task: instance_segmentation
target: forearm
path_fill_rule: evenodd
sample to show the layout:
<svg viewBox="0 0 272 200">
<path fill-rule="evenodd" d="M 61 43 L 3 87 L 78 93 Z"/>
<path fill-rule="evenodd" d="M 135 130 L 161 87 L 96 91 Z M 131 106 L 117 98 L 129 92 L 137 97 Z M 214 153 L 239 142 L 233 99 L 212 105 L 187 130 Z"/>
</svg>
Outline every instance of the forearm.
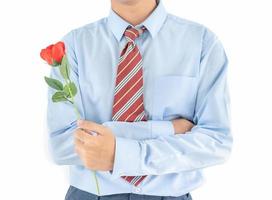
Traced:
<svg viewBox="0 0 272 200">
<path fill-rule="evenodd" d="M 160 175 L 170 173 L 177 173 L 182 171 L 193 170 L 200 168 L 202 168 L 220 163 L 226 160 L 230 152 L 232 140 L 228 130 L 213 130 L 196 126 L 191 131 L 184 134 L 171 135 L 164 137 L 159 137 L 155 139 L 140 141 L 123 138 L 116 138 L 116 154 L 113 172 L 112 175 L 116 177 L 123 175 L 133 176 L 146 174 L 149 175 Z M 124 153 L 124 148 L 127 151 Z"/>
<path fill-rule="evenodd" d="M 199 86 L 194 115 L 194 121 L 196 124 L 191 131 L 186 132 L 186 134 L 177 134 L 154 138 L 140 141 L 121 137 L 116 137 L 116 147 L 114 165 L 112 172 L 113 177 L 126 176 L 155 175 L 161 175 L 171 173 L 177 173 L 182 171 L 195 170 L 224 162 L 229 157 L 232 146 L 232 136 L 230 130 L 229 101 L 229 97 L 226 74 L 228 61 L 221 43 L 215 39 L 204 53 L 202 61 L 200 65 L 201 69 L 198 80 Z"/>
<path fill-rule="evenodd" d="M 115 121 L 108 121 L 103 123 L 102 125 L 104 125 L 110 128 L 116 137 L 120 137 L 137 140 L 142 140 L 156 138 L 159 136 L 163 136 L 174 135 L 175 133 L 174 127 L 171 121 L 159 121 L 150 120 L 146 121 L 131 122 Z"/>
</svg>

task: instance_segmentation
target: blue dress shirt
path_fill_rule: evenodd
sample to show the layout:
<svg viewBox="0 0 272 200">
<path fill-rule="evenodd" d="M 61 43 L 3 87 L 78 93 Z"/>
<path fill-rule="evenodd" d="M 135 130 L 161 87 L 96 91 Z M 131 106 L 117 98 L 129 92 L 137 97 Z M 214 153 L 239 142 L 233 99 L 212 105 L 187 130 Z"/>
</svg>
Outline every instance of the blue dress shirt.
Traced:
<svg viewBox="0 0 272 200">
<path fill-rule="evenodd" d="M 102 124 L 111 128 L 116 137 L 116 149 L 113 171 L 96 171 L 101 195 L 106 195 L 120 193 L 132 193 L 165 196 L 180 196 L 197 188 L 204 182 L 201 169 L 224 162 L 230 155 L 232 144 L 232 136 L 230 130 L 229 96 L 226 76 L 227 72 L 228 60 L 221 42 L 215 34 L 204 25 L 167 13 L 161 1 L 155 9 L 147 19 L 136 27 L 144 25 L 147 29 L 136 41 L 143 58 L 144 102 L 145 110 L 148 116 L 148 121 L 134 122 L 111 121 L 116 73 L 120 53 L 126 43 L 123 33 L 129 24 L 111 9 L 108 16 L 99 20 L 74 29 L 64 35 L 62 39 L 65 43 L 67 50 L 67 56 L 71 66 L 71 78 L 76 84 L 78 91 L 75 100 L 82 118 Z M 53 160 L 60 165 L 69 165 L 70 173 L 70 184 L 82 190 L 96 194 L 96 188 L 92 171 L 85 167 L 74 149 L 74 134 L 77 117 L 73 107 L 69 102 L 54 103 L 50 100 L 54 90 L 48 87 L 47 121 L 49 136 L 49 147 Z M 181 117 L 193 121 L 195 125 L 192 130 L 182 134 L 175 134 L 171 120 Z M 124 175 L 132 176 L 141 175 L 149 175 L 137 188 L 119 177 Z M 62 80 L 59 70 L 53 68 L 50 72 L 50 77 Z"/>
</svg>

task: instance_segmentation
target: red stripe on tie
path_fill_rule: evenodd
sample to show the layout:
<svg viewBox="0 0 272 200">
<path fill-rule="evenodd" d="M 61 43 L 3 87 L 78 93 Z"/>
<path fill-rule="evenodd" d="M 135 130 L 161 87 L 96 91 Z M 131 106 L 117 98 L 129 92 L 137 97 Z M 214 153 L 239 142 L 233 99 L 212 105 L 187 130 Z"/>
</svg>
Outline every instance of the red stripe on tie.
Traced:
<svg viewBox="0 0 272 200">
<path fill-rule="evenodd" d="M 138 186 L 139 185 L 141 181 L 144 181 L 142 180 L 148 176 L 146 175 L 142 176 L 141 177 L 141 178 L 133 184 L 136 186 Z"/>
<path fill-rule="evenodd" d="M 114 114 L 124 106 L 133 96 L 142 86 L 141 81 L 140 81 L 136 83 L 136 85 L 132 88 L 125 94 L 121 97 L 123 99 L 117 100 L 116 99 L 116 103 L 113 107 L 113 112 Z"/>
<path fill-rule="evenodd" d="M 139 31 L 135 29 L 130 29 L 130 31 L 132 31 L 136 36 L 137 38 L 139 35 Z"/>
<path fill-rule="evenodd" d="M 132 176 L 126 176 L 121 178 L 124 178 L 126 181 L 131 182 L 134 177 Z"/>
<path fill-rule="evenodd" d="M 136 118 L 141 114 L 142 114 L 142 112 L 144 109 L 143 102 L 142 104 L 143 100 L 143 96 L 142 94 L 139 98 L 139 100 L 140 102 L 135 105 L 135 108 L 129 108 L 134 110 L 129 112 L 134 112 L 129 114 L 131 114 L 129 117 L 129 115 L 127 116 L 125 121 L 129 121 L 131 122 L 135 121 Z"/>
<path fill-rule="evenodd" d="M 116 84 L 117 86 L 121 81 L 122 80 L 123 80 L 128 73 L 133 70 L 134 67 L 141 61 L 141 57 L 139 53 L 138 55 L 133 55 L 136 56 L 133 60 L 127 61 L 129 60 L 124 61 L 124 63 L 127 63 L 123 66 L 122 70 L 121 70 L 117 73 Z"/>
<path fill-rule="evenodd" d="M 137 71 L 135 75 L 130 79 L 129 79 L 127 83 L 122 86 L 116 94 L 115 92 L 116 100 L 121 98 L 128 89 L 128 88 L 130 89 L 137 81 L 137 80 L 141 79 L 142 75 L 142 71 L 140 70 L 138 71 Z"/>
<path fill-rule="evenodd" d="M 144 113 L 143 94 L 143 74 L 142 63 L 139 65 L 142 59 L 140 52 L 138 48 L 134 42 L 137 37 L 141 34 L 135 28 L 131 27 L 126 30 L 124 34 L 127 40 L 127 43 L 122 51 L 120 56 L 124 56 L 122 62 L 119 57 L 119 62 L 116 76 L 115 87 L 115 91 L 117 91 L 117 87 L 120 88 L 118 92 L 114 93 L 113 107 L 112 110 L 113 120 L 122 121 L 147 121 L 147 117 L 141 115 Z M 142 176 L 121 176 L 122 179 L 131 184 L 138 186 L 144 179 L 147 175 Z M 125 56 L 130 45 L 135 45 L 134 49 L 129 53 Z M 127 82 L 121 86 L 117 84 L 122 82 Z M 130 76 L 126 81 L 125 79 L 130 74 Z M 134 97 L 133 102 L 132 99 L 133 95 Z M 137 93 L 137 97 L 135 98 L 136 93 Z M 139 69 L 136 71 L 136 67 Z M 133 73 L 132 77 L 130 73 Z M 126 106 L 126 109 L 123 108 Z"/>
<path fill-rule="evenodd" d="M 130 122 L 134 121 L 137 116 L 138 118 L 138 115 L 135 117 L 133 112 L 134 112 L 137 107 L 141 104 L 142 100 L 141 96 L 139 97 L 138 97 L 136 101 L 128 108 L 128 110 L 123 113 L 118 119 L 118 121 L 128 121 L 130 120 L 126 120 L 126 119 L 131 113 L 134 117 Z"/>
<path fill-rule="evenodd" d="M 137 49 L 134 48 L 136 47 L 131 47 L 133 48 L 126 56 L 122 61 L 118 63 L 119 67 L 118 65 L 118 71 L 117 75 L 119 73 L 128 62 L 129 61 L 135 56 L 135 51 L 137 54 Z M 119 57 L 124 56 L 125 52 L 127 52 L 129 47 L 133 45 L 129 44 L 127 48 L 122 51 L 125 51 L 121 53 L 123 54 L 119 55 L 121 56 Z M 127 61 L 126 62 L 126 63 L 123 62 Z"/>
</svg>

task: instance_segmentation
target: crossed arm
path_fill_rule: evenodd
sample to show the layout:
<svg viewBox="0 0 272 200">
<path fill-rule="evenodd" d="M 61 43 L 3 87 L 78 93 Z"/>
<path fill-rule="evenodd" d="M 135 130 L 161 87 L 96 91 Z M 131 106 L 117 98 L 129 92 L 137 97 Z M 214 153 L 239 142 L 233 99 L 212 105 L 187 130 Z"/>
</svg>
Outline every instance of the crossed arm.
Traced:
<svg viewBox="0 0 272 200">
<path fill-rule="evenodd" d="M 165 136 L 173 134 L 180 134 L 184 133 L 192 128 L 193 124 L 189 121 L 185 119 L 177 119 L 172 121 L 152 121 L 152 120 L 140 122 L 131 122 L 109 121 L 102 124 L 98 124 L 90 121 L 85 120 L 85 125 L 78 126 L 76 121 L 72 122 L 70 126 L 51 133 L 49 138 L 51 154 L 55 163 L 61 165 L 83 165 L 88 168 L 91 168 L 89 164 L 89 160 L 90 152 L 89 155 L 82 152 L 81 156 L 80 158 L 79 151 L 83 151 L 78 148 L 77 146 L 81 145 L 76 143 L 76 135 L 84 132 L 78 127 L 83 127 L 87 130 L 91 130 L 98 132 L 108 137 L 101 138 L 101 142 L 100 149 L 97 145 L 96 149 L 98 153 L 101 148 L 107 148 L 109 152 L 111 149 L 108 140 L 113 139 L 113 135 L 116 137 L 120 137 L 130 139 L 141 141 L 141 140 L 158 138 L 156 137 L 161 136 Z M 82 135 L 80 140 L 85 140 L 86 143 L 86 135 Z M 94 156 L 97 157 L 102 157 L 104 161 L 106 156 Z M 104 130 L 98 129 L 102 127 L 108 128 Z M 95 163 L 99 164 L 97 160 Z M 98 168 L 104 168 L 99 166 L 98 166 Z M 86 156 L 83 158 L 83 154 Z M 109 133 L 106 135 L 107 132 L 111 132 Z M 106 170 L 111 170 L 109 169 L 103 169 Z M 50 116 L 50 113 L 47 115 Z"/>
<path fill-rule="evenodd" d="M 123 175 L 133 176 L 150 174 L 157 175 L 197 169 L 221 163 L 227 159 L 231 151 L 232 143 L 232 138 L 230 130 L 229 100 L 226 73 L 228 61 L 221 43 L 218 39 L 209 37 L 204 39 L 207 47 L 202 52 L 199 75 L 199 85 L 195 108 L 194 121 L 195 125 L 184 132 L 187 134 L 174 134 L 180 128 L 177 122 L 165 121 L 153 121 L 129 123 L 113 122 L 106 122 L 97 128 L 107 127 L 105 136 L 112 139 L 115 135 L 116 145 L 114 160 L 111 160 L 113 156 L 108 151 L 109 159 L 114 165 L 109 164 L 103 169 L 108 170 L 112 168 L 112 175 L 116 177 Z M 74 133 L 77 127 L 75 116 L 72 106 L 67 104 L 53 104 L 49 99 L 48 104 L 48 124 L 50 135 L 49 139 L 53 157 L 56 163 L 67 165 L 89 165 L 95 168 L 93 159 L 91 163 L 84 162 L 74 148 Z M 68 58 L 72 68 L 71 78 L 78 85 L 76 62 L 70 35 L 68 34 L 64 39 L 68 48 Z M 79 111 L 85 119 L 80 94 L 76 96 L 75 101 L 79 103 Z M 59 74 L 52 70 L 50 76 L 58 78 Z M 91 158 L 98 157 L 102 155 L 97 156 L 89 154 Z M 49 87 L 49 98 L 52 92 Z M 66 115 L 62 114 L 65 109 Z M 126 152 L 122 151 L 126 148 Z"/>
<path fill-rule="evenodd" d="M 144 141 L 148 138 L 152 139 L 157 137 L 152 131 L 148 129 L 149 124 L 155 121 L 141 122 L 126 122 L 112 121 L 104 123 L 101 125 L 91 121 L 84 120 L 80 120 L 80 123 L 78 123 L 78 128 L 75 133 L 75 149 L 78 154 L 83 162 L 85 167 L 89 169 L 96 170 L 109 171 L 112 173 L 115 161 L 115 156 L 117 149 L 116 138 L 126 138 L 130 140 L 139 141 Z M 163 121 L 156 122 L 162 125 L 165 123 L 171 126 L 169 130 L 165 129 L 164 135 L 171 134 L 180 134 L 190 130 L 193 125 L 190 121 L 183 119 L 178 119 L 173 122 Z M 128 148 L 119 149 L 121 150 L 122 154 L 129 150 Z M 91 131 L 96 132 L 95 136 L 92 135 Z M 179 133 L 175 131 L 180 131 Z M 160 132 L 155 132 L 157 134 Z"/>
</svg>

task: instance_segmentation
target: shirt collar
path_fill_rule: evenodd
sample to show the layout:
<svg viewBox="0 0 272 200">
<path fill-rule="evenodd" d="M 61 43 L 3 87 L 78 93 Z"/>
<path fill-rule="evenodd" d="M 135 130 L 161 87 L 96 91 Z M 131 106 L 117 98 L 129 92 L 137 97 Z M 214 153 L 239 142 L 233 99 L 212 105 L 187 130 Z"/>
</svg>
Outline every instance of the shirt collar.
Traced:
<svg viewBox="0 0 272 200">
<path fill-rule="evenodd" d="M 163 24 L 165 19 L 167 15 L 166 9 L 162 3 L 162 0 L 158 0 L 160 1 L 157 1 L 157 6 L 147 18 L 141 23 L 135 26 L 140 28 L 143 24 L 144 25 L 150 33 L 152 37 L 153 38 L 154 38 Z M 122 18 L 114 11 L 111 8 L 108 17 L 108 23 L 113 33 L 118 41 L 120 41 L 127 26 L 133 26 L 128 22 L 126 21 Z"/>
</svg>

